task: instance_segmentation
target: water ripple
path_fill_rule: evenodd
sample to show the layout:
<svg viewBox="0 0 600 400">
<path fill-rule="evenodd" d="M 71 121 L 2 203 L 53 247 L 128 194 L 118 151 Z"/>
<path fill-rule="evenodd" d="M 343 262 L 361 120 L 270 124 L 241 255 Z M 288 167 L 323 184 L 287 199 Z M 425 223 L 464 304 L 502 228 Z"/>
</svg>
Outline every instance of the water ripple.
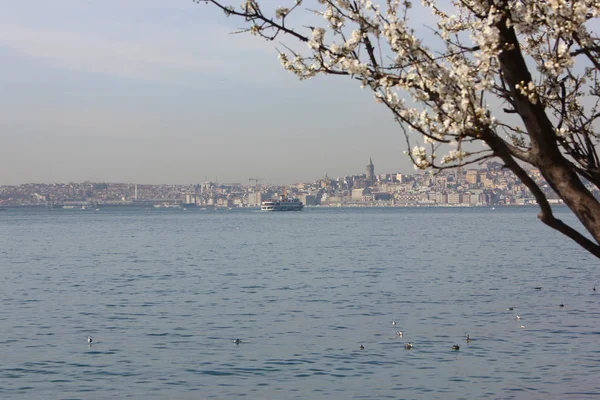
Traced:
<svg viewBox="0 0 600 400">
<path fill-rule="evenodd" d="M 253 213 L 247 210 L 167 212 L 114 210 L 101 213 L 78 213 L 39 211 L 6 211 L 0 217 L 0 252 L 4 264 L 0 282 L 2 335 L 1 339 L 0 398 L 9 400 L 27 398 L 98 399 L 114 398 L 175 399 L 219 398 L 438 399 L 509 398 L 580 399 L 600 396 L 599 295 L 590 290 L 600 284 L 597 262 L 536 221 L 534 209 L 516 208 L 487 212 L 483 209 L 454 210 L 412 209 L 309 210 L 291 215 Z M 94 337 L 91 347 L 87 343 L 87 335 Z"/>
</svg>

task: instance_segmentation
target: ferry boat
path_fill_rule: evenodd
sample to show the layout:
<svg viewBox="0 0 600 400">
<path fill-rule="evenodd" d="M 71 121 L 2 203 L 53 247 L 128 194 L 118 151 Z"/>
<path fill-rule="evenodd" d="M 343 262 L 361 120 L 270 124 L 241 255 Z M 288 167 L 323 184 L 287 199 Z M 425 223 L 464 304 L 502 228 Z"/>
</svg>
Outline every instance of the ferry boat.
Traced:
<svg viewBox="0 0 600 400">
<path fill-rule="evenodd" d="M 298 199 L 294 198 L 288 198 L 284 195 L 281 195 L 279 199 L 275 200 L 273 199 L 261 202 L 261 211 L 301 211 L 304 206 L 302 202 Z"/>
</svg>

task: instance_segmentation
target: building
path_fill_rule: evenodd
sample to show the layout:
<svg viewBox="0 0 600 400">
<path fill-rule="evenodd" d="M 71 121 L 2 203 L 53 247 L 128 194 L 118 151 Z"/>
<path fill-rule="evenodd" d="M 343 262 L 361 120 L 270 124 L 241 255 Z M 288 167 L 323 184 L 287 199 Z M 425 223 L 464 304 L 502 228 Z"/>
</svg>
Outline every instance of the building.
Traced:
<svg viewBox="0 0 600 400">
<path fill-rule="evenodd" d="M 359 189 L 354 189 L 353 188 L 351 197 L 352 201 L 365 201 L 365 196 L 369 195 L 371 191 L 365 188 L 357 188 Z"/>
<path fill-rule="evenodd" d="M 299 197 L 302 202 L 303 202 L 305 206 L 313 206 L 318 204 L 317 198 L 315 195 L 305 194 L 301 194 Z"/>
<path fill-rule="evenodd" d="M 459 193 L 455 192 L 451 192 L 447 194 L 447 199 L 446 203 L 449 204 L 460 204 L 460 198 Z"/>
<path fill-rule="evenodd" d="M 260 206 L 260 205 L 262 201 L 262 193 L 260 192 L 256 192 L 252 193 L 249 193 L 248 196 L 248 205 L 255 206 Z"/>
<path fill-rule="evenodd" d="M 468 169 L 466 173 L 466 181 L 470 184 L 477 184 L 478 182 L 478 170 L 474 169 Z"/>
<path fill-rule="evenodd" d="M 369 163 L 366 167 L 366 175 L 367 185 L 370 186 L 374 185 L 375 183 L 374 164 L 373 165 L 372 160 L 370 157 Z"/>
</svg>

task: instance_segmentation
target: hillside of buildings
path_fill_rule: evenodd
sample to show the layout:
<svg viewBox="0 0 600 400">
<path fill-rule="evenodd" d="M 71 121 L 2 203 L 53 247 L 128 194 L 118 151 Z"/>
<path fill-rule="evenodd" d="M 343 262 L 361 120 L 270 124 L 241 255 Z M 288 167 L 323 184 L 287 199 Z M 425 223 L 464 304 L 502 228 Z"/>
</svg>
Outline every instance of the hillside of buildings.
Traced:
<svg viewBox="0 0 600 400">
<path fill-rule="evenodd" d="M 182 206 L 219 207 L 256 207 L 262 201 L 285 193 L 291 197 L 297 197 L 308 206 L 475 206 L 536 204 L 531 193 L 511 172 L 502 168 L 501 164 L 494 162 L 483 163 L 479 168 L 473 168 L 432 173 L 427 171 L 410 174 L 393 173 L 375 175 L 373 161 L 369 161 L 365 174 L 331 178 L 327 176 L 309 183 L 298 183 L 284 186 L 266 184 L 256 179 L 250 179 L 246 184 L 208 182 L 186 185 L 149 185 L 145 184 L 92 182 L 53 184 L 36 184 L 32 183 L 13 186 L 0 186 L 0 206 L 22 206 L 69 207 L 132 206 L 175 207 Z M 561 202 L 542 178 L 538 170 L 533 169 L 528 172 L 541 186 L 553 204 Z M 594 195 L 600 196 L 596 189 Z"/>
</svg>

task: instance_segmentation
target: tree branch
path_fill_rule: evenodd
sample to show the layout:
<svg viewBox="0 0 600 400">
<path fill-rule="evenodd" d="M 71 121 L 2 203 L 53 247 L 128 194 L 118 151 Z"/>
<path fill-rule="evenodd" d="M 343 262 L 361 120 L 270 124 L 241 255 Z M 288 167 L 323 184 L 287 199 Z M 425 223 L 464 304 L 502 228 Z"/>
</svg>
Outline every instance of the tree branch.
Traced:
<svg viewBox="0 0 600 400">
<path fill-rule="evenodd" d="M 595 256 L 600 258 L 600 246 L 587 238 L 579 232 L 555 217 L 551 207 L 545 195 L 533 179 L 527 173 L 510 155 L 509 149 L 505 147 L 507 144 L 494 134 L 488 134 L 485 139 L 496 152 L 496 155 L 502 159 L 505 164 L 525 185 L 532 193 L 540 208 L 539 219 L 548 226 L 560 232 L 574 241 Z"/>
</svg>

